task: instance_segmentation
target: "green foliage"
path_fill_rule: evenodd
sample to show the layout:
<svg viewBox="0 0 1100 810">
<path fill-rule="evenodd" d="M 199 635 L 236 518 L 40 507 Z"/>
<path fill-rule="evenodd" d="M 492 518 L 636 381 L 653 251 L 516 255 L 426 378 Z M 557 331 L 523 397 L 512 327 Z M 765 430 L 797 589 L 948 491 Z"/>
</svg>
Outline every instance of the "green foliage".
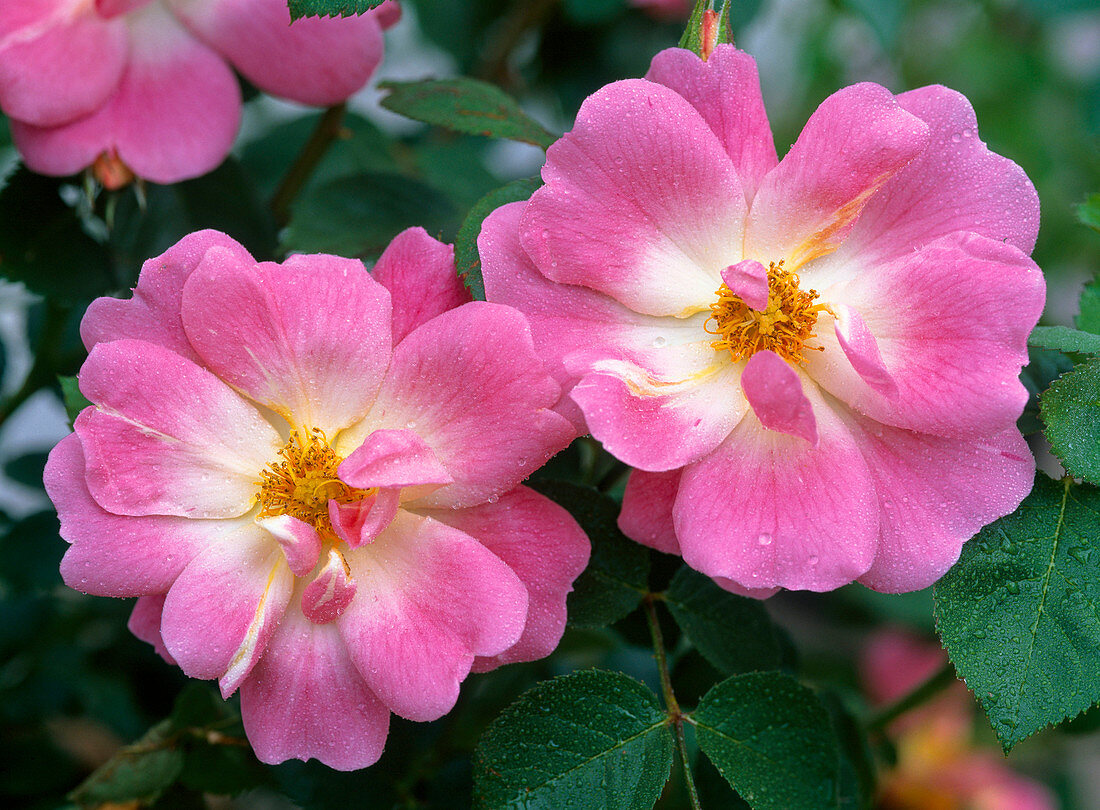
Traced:
<svg viewBox="0 0 1100 810">
<path fill-rule="evenodd" d="M 1094 279 L 1085 285 L 1079 300 L 1079 313 L 1076 319 L 1076 325 L 1079 330 L 1100 335 L 1100 279 Z"/>
<path fill-rule="evenodd" d="M 1094 483 L 1100 483 L 1100 359 L 1095 359 L 1078 366 L 1052 383 L 1041 399 L 1041 414 L 1046 427 L 1045 433 L 1053 451 L 1070 473 Z"/>
<path fill-rule="evenodd" d="M 352 16 L 364 13 L 382 4 L 385 0 L 288 0 L 288 5 L 292 20 L 296 20 L 305 17 L 318 17 Z"/>
<path fill-rule="evenodd" d="M 381 101 L 383 107 L 409 118 L 463 133 L 515 140 L 546 148 L 558 138 L 524 113 L 516 100 L 494 85 L 471 78 L 460 77 L 451 79 L 408 82 L 383 81 L 378 87 L 388 93 Z"/>
<path fill-rule="evenodd" d="M 1028 345 L 1035 348 L 1048 349 L 1071 353 L 1094 354 L 1100 353 L 1100 335 L 1073 329 L 1064 326 L 1040 327 L 1034 328 L 1029 338 Z"/>
<path fill-rule="evenodd" d="M 675 575 L 664 599 L 677 623 L 699 651 L 713 666 L 726 675 L 778 668 L 784 664 L 785 648 L 781 630 L 773 624 L 762 602 L 735 595 L 720 588 L 708 577 L 684 565 Z"/>
<path fill-rule="evenodd" d="M 120 803 L 132 801 L 151 803 L 173 784 L 183 770 L 183 752 L 174 744 L 172 723 L 166 720 L 153 727 L 137 742 L 120 750 L 68 796 L 80 807 L 96 807 L 104 802 Z"/>
<path fill-rule="evenodd" d="M 475 752 L 474 793 L 476 807 L 492 810 L 499 808 L 599 808 L 630 810 L 652 807 L 668 778 L 673 760 L 673 739 L 669 721 L 651 690 L 622 673 L 588 670 L 539 683 L 504 712 L 489 726 Z"/>
<path fill-rule="evenodd" d="M 1076 208 L 1076 214 L 1079 221 L 1095 230 L 1100 231 L 1100 193 L 1093 193 L 1088 196 L 1085 202 L 1079 204 Z"/>
<path fill-rule="evenodd" d="M 540 178 L 526 178 L 514 181 L 502 187 L 490 192 L 479 200 L 468 213 L 459 231 L 455 241 L 455 257 L 457 270 L 463 278 L 466 285 L 476 299 L 485 301 L 485 292 L 477 241 L 484 219 L 497 208 L 505 204 L 528 199 L 541 184 Z"/>
<path fill-rule="evenodd" d="M 699 705 L 686 719 L 695 726 L 698 744 L 731 785 L 754 810 L 821 810 L 838 807 L 839 745 L 827 711 L 815 694 L 790 677 L 777 673 L 751 673 L 732 677 L 719 683 L 704 696 Z"/>
<path fill-rule="evenodd" d="M 76 376 L 64 376 L 58 378 L 62 393 L 64 404 L 71 425 L 83 409 L 92 405 L 79 389 L 79 383 Z"/>
<path fill-rule="evenodd" d="M 532 487 L 568 510 L 592 541 L 592 554 L 588 567 L 577 580 L 568 598 L 569 623 L 574 627 L 595 628 L 614 623 L 635 609 L 648 589 L 649 555 L 645 548 L 627 539 L 617 527 L 618 506 L 613 500 L 591 488 L 563 481 L 531 481 Z"/>
<path fill-rule="evenodd" d="M 1074 486 L 1070 480 L 1054 481 L 1039 473 L 1033 490 L 1017 512 L 992 523 L 964 547 L 960 561 L 935 587 L 935 607 L 938 630 L 957 670 L 983 706 L 1005 751 L 1044 727 L 1077 715 L 1100 699 L 1100 571 L 1097 567 L 1097 517 L 1100 512 L 1100 491 L 1090 486 Z"/>
</svg>

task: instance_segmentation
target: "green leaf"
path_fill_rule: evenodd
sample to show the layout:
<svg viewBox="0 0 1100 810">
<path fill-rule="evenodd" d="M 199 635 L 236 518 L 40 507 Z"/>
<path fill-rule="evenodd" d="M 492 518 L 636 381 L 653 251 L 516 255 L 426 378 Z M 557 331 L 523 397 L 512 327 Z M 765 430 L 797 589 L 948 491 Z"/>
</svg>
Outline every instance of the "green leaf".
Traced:
<svg viewBox="0 0 1100 810">
<path fill-rule="evenodd" d="M 1100 335 L 1080 331 L 1063 326 L 1042 327 L 1034 327 L 1028 342 L 1031 347 L 1069 352 L 1089 354 L 1100 354 Z"/>
<path fill-rule="evenodd" d="M 664 598 L 673 617 L 692 643 L 709 662 L 725 675 L 779 668 L 784 662 L 784 646 L 781 640 L 782 631 L 773 624 L 762 602 L 736 595 L 722 589 L 708 577 L 684 566 L 676 573 Z"/>
<path fill-rule="evenodd" d="M 1075 321 L 1078 329 L 1090 333 L 1100 335 L 1100 278 L 1095 278 L 1084 286 L 1079 302 L 1079 313 Z"/>
<path fill-rule="evenodd" d="M 69 794 L 69 799 L 83 807 L 94 807 L 106 802 L 138 801 L 150 804 L 167 788 L 175 782 L 183 767 L 183 755 L 177 746 L 173 736 L 171 721 L 165 720 L 152 728 L 137 742 L 121 749 L 79 786 Z"/>
<path fill-rule="evenodd" d="M 284 251 L 321 252 L 347 256 L 376 257 L 396 234 L 410 226 L 421 225 L 433 235 L 451 224 L 457 214 L 450 202 L 436 190 L 414 179 L 397 174 L 363 173 L 352 176 L 341 177 L 319 185 L 300 197 L 292 206 L 290 222 L 283 235 L 282 246 Z"/>
<path fill-rule="evenodd" d="M 292 21 L 305 17 L 313 17 L 352 16 L 364 13 L 382 4 L 383 0 L 288 0 L 288 5 Z"/>
<path fill-rule="evenodd" d="M 1045 432 L 1052 450 L 1070 473 L 1094 483 L 1100 483 L 1100 359 L 1095 359 L 1078 366 L 1052 383 L 1040 399 L 1040 412 L 1046 428 Z"/>
<path fill-rule="evenodd" d="M 44 467 L 47 456 L 44 452 L 32 452 L 15 457 L 4 463 L 4 474 L 9 478 L 25 486 L 37 488 L 42 488 Z"/>
<path fill-rule="evenodd" d="M 790 677 L 777 673 L 750 673 L 730 678 L 716 685 L 703 697 L 697 709 L 685 718 L 695 726 L 698 744 L 731 785 L 754 810 L 821 810 L 838 807 L 839 745 L 827 711 L 815 694 Z"/>
<path fill-rule="evenodd" d="M 546 148 L 558 138 L 528 116 L 513 98 L 494 85 L 481 81 L 464 77 L 450 79 L 403 82 L 388 81 L 380 83 L 380 89 L 390 92 L 380 100 L 383 107 L 412 119 L 464 133 L 520 141 Z"/>
<path fill-rule="evenodd" d="M 537 684 L 506 710 L 487 729 L 474 753 L 474 806 L 493 810 L 500 808 L 600 808 L 628 810 L 653 807 L 668 778 L 673 760 L 673 740 L 669 719 L 648 687 L 621 673 L 591 670 L 574 673 Z"/>
<path fill-rule="evenodd" d="M 716 4 L 721 6 L 718 12 L 716 45 L 733 43 L 733 36 L 730 21 L 730 0 L 697 0 L 684 33 L 681 38 L 678 46 L 692 51 L 701 57 L 703 42 L 703 28 L 704 12 Z"/>
<path fill-rule="evenodd" d="M 1033 491 L 1016 512 L 991 524 L 965 546 L 960 560 L 935 587 L 935 612 L 940 635 L 957 670 L 983 706 L 1006 753 L 1019 742 L 1044 727 L 1077 715 L 1100 699 L 1100 551 L 1096 551 L 1100 489 L 1052 480 L 1039 472 Z"/>
<path fill-rule="evenodd" d="M 61 388 L 65 408 L 71 425 L 75 420 L 78 414 L 85 408 L 94 405 L 82 393 L 79 388 L 78 378 L 74 376 L 59 376 L 58 380 Z"/>
<path fill-rule="evenodd" d="M 471 209 L 459 230 L 455 243 L 456 266 L 466 285 L 476 299 L 485 301 L 485 292 L 477 241 L 484 219 L 497 208 L 509 203 L 528 199 L 541 184 L 541 178 L 526 178 L 513 181 L 500 188 L 490 192 L 479 200 Z"/>
<path fill-rule="evenodd" d="M 580 25 L 589 25 L 605 23 L 611 20 L 626 8 L 624 0 L 564 0 L 563 9 L 567 18 Z"/>
<path fill-rule="evenodd" d="M 24 282 L 30 290 L 62 302 L 86 301 L 103 294 L 115 287 L 107 249 L 84 231 L 77 213 L 62 199 L 61 188 L 65 181 L 37 175 L 20 166 L 0 193 L 0 275 L 11 280 Z"/>
<path fill-rule="evenodd" d="M 567 601 L 569 623 L 574 627 L 595 628 L 611 625 L 634 610 L 648 590 L 649 556 L 645 548 L 625 537 L 617 527 L 618 506 L 612 499 L 591 488 L 563 481 L 536 480 L 528 483 L 532 488 L 566 508 L 575 518 L 592 542 L 592 554 L 588 567 L 576 581 Z"/>
<path fill-rule="evenodd" d="M 1083 224 L 1088 226 L 1100 232 L 1100 193 L 1094 193 L 1089 195 L 1085 202 L 1077 205 L 1076 210 L 1077 219 Z"/>
</svg>

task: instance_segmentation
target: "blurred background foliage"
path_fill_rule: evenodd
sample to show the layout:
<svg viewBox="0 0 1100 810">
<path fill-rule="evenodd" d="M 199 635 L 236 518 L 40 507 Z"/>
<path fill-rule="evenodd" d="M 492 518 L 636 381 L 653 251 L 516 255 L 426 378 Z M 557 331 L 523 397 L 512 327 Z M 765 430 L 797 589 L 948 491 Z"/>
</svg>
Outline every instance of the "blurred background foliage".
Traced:
<svg viewBox="0 0 1100 810">
<path fill-rule="evenodd" d="M 352 101 L 332 146 L 288 206 L 270 205 L 323 114 L 275 102 L 246 89 L 246 121 L 233 156 L 209 176 L 172 186 L 91 193 L 81 178 L 40 178 L 18 167 L 6 127 L 0 124 L 0 275 L 11 281 L 0 286 L 0 455 L 4 476 L 0 507 L 0 807 L 53 808 L 73 802 L 65 796 L 117 750 L 169 716 L 187 745 L 170 790 L 149 792 L 157 807 L 349 807 L 455 807 L 470 804 L 470 753 L 488 721 L 536 680 L 593 664 L 626 672 L 658 688 L 647 629 L 638 612 L 605 629 L 571 628 L 553 658 L 469 679 L 455 711 L 435 724 L 411 724 L 395 718 L 385 756 L 375 768 L 338 775 L 314 763 L 224 769 L 218 757 L 251 755 L 210 741 L 232 738 L 233 717 L 210 702 L 208 686 L 182 693 L 186 679 L 125 630 L 129 601 L 88 597 L 64 588 L 56 571 L 64 546 L 40 483 L 45 453 L 68 429 L 57 377 L 75 373 L 84 357 L 77 330 L 84 307 L 95 295 L 122 294 L 135 282 L 140 265 L 197 227 L 218 227 L 241 241 L 260 259 L 279 258 L 288 251 L 326 251 L 373 260 L 397 231 L 414 224 L 452 241 L 468 209 L 484 194 L 510 180 L 537 174 L 543 155 L 538 147 L 453 133 L 411 122 L 379 108 L 377 81 L 465 75 L 493 82 L 517 98 L 528 113 L 555 134 L 567 130 L 582 99 L 609 81 L 643 75 L 654 52 L 678 42 L 683 21 L 659 21 L 619 0 L 405 0 L 406 19 L 388 35 L 386 59 L 372 86 Z M 1035 255 L 1050 284 L 1046 323 L 1070 323 L 1080 287 L 1100 267 L 1100 235 L 1077 222 L 1073 208 L 1100 185 L 1100 11 L 1093 0 L 739 0 L 731 12 L 736 42 L 756 57 L 780 155 L 821 100 L 842 85 L 870 79 L 899 92 L 933 82 L 964 92 L 976 107 L 981 135 L 991 149 L 1021 163 L 1039 190 L 1044 218 Z M 861 709 L 855 660 L 870 628 L 897 623 L 932 636 L 931 594 L 886 597 L 854 585 L 831 595 L 785 594 L 769 601 L 766 608 L 790 636 L 804 680 L 829 686 L 839 705 Z M 1094 711 L 1061 730 L 1047 732 L 1014 751 L 1011 763 L 1054 786 L 1067 809 L 1100 807 L 1099 749 Z M 678 694 L 689 706 L 717 677 L 670 620 L 665 630 Z M 609 472 L 591 445 L 582 440 L 553 462 L 547 476 L 595 485 Z M 699 783 L 706 807 L 735 807 L 738 801 L 715 770 L 700 759 Z M 676 563 L 654 552 L 650 587 L 666 588 Z M 675 775 L 661 807 L 682 807 L 684 789 Z M 86 793 L 75 799 L 95 805 L 104 797 Z"/>
</svg>

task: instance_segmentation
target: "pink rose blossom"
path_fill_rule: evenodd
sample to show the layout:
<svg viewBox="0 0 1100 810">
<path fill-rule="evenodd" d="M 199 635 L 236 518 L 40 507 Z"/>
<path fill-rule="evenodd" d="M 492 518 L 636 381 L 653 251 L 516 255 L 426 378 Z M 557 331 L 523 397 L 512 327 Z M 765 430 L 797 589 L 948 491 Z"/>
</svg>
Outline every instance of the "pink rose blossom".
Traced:
<svg viewBox="0 0 1100 810">
<path fill-rule="evenodd" d="M 209 172 L 226 157 L 237 133 L 241 112 L 241 94 L 233 68 L 266 93 L 320 107 L 342 101 L 364 85 L 382 57 L 382 29 L 397 20 L 400 10 L 393 1 L 356 18 L 291 20 L 285 0 L 13 0 L 0 4 L 0 108 L 9 116 L 15 144 L 30 169 L 48 175 L 69 175 L 95 163 L 104 183 L 117 186 L 133 173 L 157 183 L 170 183 Z"/>
<path fill-rule="evenodd" d="M 218 680 L 224 696 L 240 688 L 244 726 L 261 761 L 314 757 L 339 770 L 365 767 L 381 756 L 391 711 L 413 720 L 434 720 L 450 710 L 467 673 L 547 656 L 564 632 L 566 594 L 588 560 L 588 540 L 566 511 L 518 483 L 575 436 L 569 421 L 554 411 L 561 389 L 540 366 L 524 317 L 509 307 L 470 300 L 454 271 L 452 249 L 414 228 L 397 236 L 369 275 L 359 261 L 315 254 L 259 265 L 240 245 L 217 231 L 195 233 L 144 265 L 132 300 L 102 298 L 91 304 L 80 329 L 90 353 L 78 379 L 91 403 L 50 456 L 44 479 L 70 546 L 61 565 L 64 581 L 77 590 L 105 596 L 139 596 L 129 627 L 192 677 Z"/>
<path fill-rule="evenodd" d="M 645 80 L 613 82 L 584 101 L 573 129 L 549 149 L 541 187 L 528 202 L 504 206 L 487 219 L 480 238 L 487 296 L 527 313 L 539 350 L 575 403 L 571 419 L 636 469 L 627 486 L 620 526 L 637 541 L 674 554 L 732 591 L 763 597 L 781 588 L 825 591 L 857 580 L 876 590 L 896 592 L 923 588 L 942 576 L 977 529 L 1014 509 L 1031 487 L 1033 460 L 1015 424 L 1028 396 L 1018 377 L 1045 295 L 1042 274 L 1029 257 L 1038 229 L 1038 199 L 1021 168 L 988 150 L 977 135 L 974 113 L 964 96 L 938 85 L 896 95 L 873 83 L 850 86 L 825 99 L 782 161 L 777 159 L 752 57 L 724 44 L 706 61 L 683 49 L 658 53 Z"/>
</svg>

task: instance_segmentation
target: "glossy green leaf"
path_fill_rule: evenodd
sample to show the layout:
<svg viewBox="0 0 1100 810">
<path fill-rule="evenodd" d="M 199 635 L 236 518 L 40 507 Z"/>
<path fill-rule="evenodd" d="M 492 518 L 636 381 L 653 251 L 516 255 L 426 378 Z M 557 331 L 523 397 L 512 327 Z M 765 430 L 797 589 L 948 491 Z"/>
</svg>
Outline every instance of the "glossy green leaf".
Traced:
<svg viewBox="0 0 1100 810">
<path fill-rule="evenodd" d="M 634 810 L 653 807 L 669 775 L 673 757 L 673 739 L 669 719 L 648 687 L 622 673 L 588 670 L 541 682 L 525 693 L 490 725 L 477 746 L 474 765 L 474 806 L 488 810 L 515 808 L 557 810 L 561 808 L 605 808 L 609 810 Z"/>
<path fill-rule="evenodd" d="M 1082 223 L 1100 232 L 1100 193 L 1094 193 L 1089 195 L 1085 202 L 1078 205 L 1076 209 L 1077 218 Z"/>
<path fill-rule="evenodd" d="M 718 684 L 707 693 L 687 719 L 694 725 L 699 746 L 738 793 L 755 810 L 821 810 L 838 807 L 839 763 L 839 744 L 827 710 L 813 692 L 788 676 L 777 673 L 751 673 L 732 677 Z"/>
<path fill-rule="evenodd" d="M 76 417 L 83 409 L 93 404 L 83 395 L 79 388 L 78 378 L 74 376 L 64 376 L 58 378 L 62 393 L 64 403 L 70 424 L 75 421 Z"/>
<path fill-rule="evenodd" d="M 1100 335 L 1100 277 L 1086 284 L 1079 299 L 1079 312 L 1075 322 L 1078 329 L 1090 333 Z"/>
<path fill-rule="evenodd" d="M 151 803 L 166 789 L 175 782 L 183 767 L 183 755 L 174 738 L 171 721 L 166 720 L 155 726 L 134 744 L 121 749 L 69 795 L 70 799 L 82 807 L 95 807 L 107 802 L 122 803 L 132 801 Z"/>
<path fill-rule="evenodd" d="M 1051 327 L 1035 327 L 1029 338 L 1029 346 L 1045 349 L 1052 349 L 1064 352 L 1069 352 L 1089 354 L 1100 354 L 1100 335 L 1073 329 L 1063 326 L 1053 326 Z"/>
<path fill-rule="evenodd" d="M 957 670 L 983 706 L 1005 751 L 1042 728 L 1079 714 L 1100 699 L 1100 553 L 1097 535 L 1100 489 L 1050 479 L 1040 471 L 1031 494 L 1016 512 L 991 524 L 965 546 L 960 560 L 934 588 L 938 631 Z"/>
<path fill-rule="evenodd" d="M 619 508 L 612 499 L 591 488 L 563 481 L 535 480 L 529 485 L 568 510 L 579 523 L 592 542 L 592 555 L 588 566 L 575 583 L 567 602 L 569 622 L 572 626 L 589 628 L 604 627 L 617 621 L 635 609 L 648 589 L 649 561 L 648 550 L 622 535 L 616 524 Z"/>
<path fill-rule="evenodd" d="M 497 208 L 508 203 L 528 199 L 541 184 L 540 178 L 526 178 L 514 181 L 485 195 L 471 209 L 459 230 L 455 243 L 455 255 L 457 271 L 463 276 L 466 286 L 477 300 L 486 300 L 477 241 L 484 219 Z"/>
<path fill-rule="evenodd" d="M 312 17 L 351 16 L 361 14 L 382 4 L 385 0 L 288 0 L 288 5 L 292 21 L 305 17 Z"/>
<path fill-rule="evenodd" d="M 1100 483 L 1100 358 L 1077 366 L 1068 373 L 1055 380 L 1041 397 L 1041 417 L 1046 427 L 1045 432 L 1052 450 L 1070 473 L 1094 483 Z"/>
<path fill-rule="evenodd" d="M 378 87 L 389 93 L 380 100 L 383 107 L 409 118 L 464 133 L 520 141 L 546 148 L 558 138 L 523 112 L 516 100 L 494 85 L 466 77 L 408 82 L 383 81 Z"/>
<path fill-rule="evenodd" d="M 781 640 L 782 631 L 773 624 L 762 602 L 736 595 L 722 589 L 708 577 L 684 566 L 676 573 L 664 598 L 673 617 L 692 643 L 709 662 L 725 675 L 779 668 L 784 662 L 784 646 Z"/>
</svg>

